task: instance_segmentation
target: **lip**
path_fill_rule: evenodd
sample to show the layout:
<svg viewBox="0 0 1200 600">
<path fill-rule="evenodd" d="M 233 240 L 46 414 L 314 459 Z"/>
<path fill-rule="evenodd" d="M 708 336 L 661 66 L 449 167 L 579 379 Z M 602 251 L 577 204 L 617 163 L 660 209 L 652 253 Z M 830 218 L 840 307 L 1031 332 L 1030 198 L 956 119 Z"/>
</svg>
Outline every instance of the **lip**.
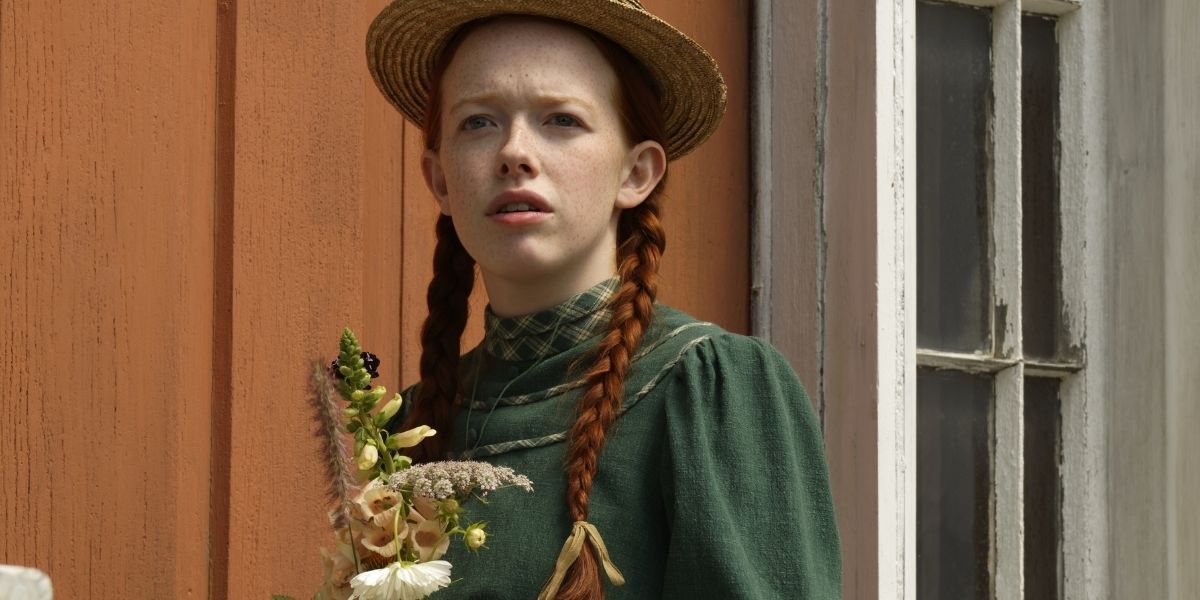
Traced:
<svg viewBox="0 0 1200 600">
<path fill-rule="evenodd" d="M 490 217 L 506 217 L 512 215 L 538 215 L 552 212 L 546 199 L 535 192 L 528 190 L 508 190 L 497 195 L 488 205 L 486 209 L 486 215 Z M 499 213 L 500 209 L 506 205 L 515 203 L 527 203 L 538 212 L 530 213 Z"/>
</svg>

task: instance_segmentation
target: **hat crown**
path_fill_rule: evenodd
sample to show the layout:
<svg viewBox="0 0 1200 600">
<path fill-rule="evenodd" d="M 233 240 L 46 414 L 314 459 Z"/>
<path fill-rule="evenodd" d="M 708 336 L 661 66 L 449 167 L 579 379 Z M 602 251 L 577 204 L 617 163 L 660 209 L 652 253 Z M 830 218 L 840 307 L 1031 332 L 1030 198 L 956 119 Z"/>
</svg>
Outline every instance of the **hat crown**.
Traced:
<svg viewBox="0 0 1200 600">
<path fill-rule="evenodd" d="M 366 36 L 368 67 L 380 90 L 412 123 L 423 124 L 435 66 L 449 38 L 467 22 L 507 14 L 527 15 L 559 20 L 593 30 L 621 46 L 644 67 L 660 95 L 665 135 L 663 143 L 670 160 L 688 153 L 713 133 L 726 107 L 726 87 L 715 61 L 705 50 L 680 31 L 648 12 L 639 0 L 393 0 L 374 18 Z"/>
</svg>

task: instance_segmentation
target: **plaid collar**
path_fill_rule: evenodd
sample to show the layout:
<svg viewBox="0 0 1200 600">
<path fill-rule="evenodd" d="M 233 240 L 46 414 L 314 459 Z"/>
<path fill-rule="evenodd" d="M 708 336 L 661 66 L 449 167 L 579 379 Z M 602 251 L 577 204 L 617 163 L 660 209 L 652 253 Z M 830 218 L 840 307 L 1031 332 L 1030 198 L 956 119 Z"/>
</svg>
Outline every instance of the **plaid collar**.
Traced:
<svg viewBox="0 0 1200 600">
<path fill-rule="evenodd" d="M 619 278 L 612 278 L 575 295 L 563 302 L 546 310 L 528 315 L 506 318 L 495 315 L 489 305 L 485 310 L 485 334 L 483 345 L 488 354 L 504 360 L 516 361 L 537 359 L 567 350 L 596 335 L 609 322 L 611 314 L 608 302 L 615 293 L 619 285 Z"/>
</svg>

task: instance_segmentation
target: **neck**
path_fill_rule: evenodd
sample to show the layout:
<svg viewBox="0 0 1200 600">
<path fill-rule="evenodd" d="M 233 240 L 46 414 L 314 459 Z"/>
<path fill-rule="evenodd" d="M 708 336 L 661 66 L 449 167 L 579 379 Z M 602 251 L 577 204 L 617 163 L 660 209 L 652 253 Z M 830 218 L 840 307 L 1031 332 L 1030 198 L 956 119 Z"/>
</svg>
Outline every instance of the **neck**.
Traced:
<svg viewBox="0 0 1200 600">
<path fill-rule="evenodd" d="M 569 272 L 559 278 L 541 278 L 524 281 L 516 281 L 482 273 L 491 309 L 498 317 L 509 317 L 535 313 L 549 308 L 561 303 L 576 294 L 592 287 L 614 276 L 616 269 L 605 272 Z"/>
</svg>

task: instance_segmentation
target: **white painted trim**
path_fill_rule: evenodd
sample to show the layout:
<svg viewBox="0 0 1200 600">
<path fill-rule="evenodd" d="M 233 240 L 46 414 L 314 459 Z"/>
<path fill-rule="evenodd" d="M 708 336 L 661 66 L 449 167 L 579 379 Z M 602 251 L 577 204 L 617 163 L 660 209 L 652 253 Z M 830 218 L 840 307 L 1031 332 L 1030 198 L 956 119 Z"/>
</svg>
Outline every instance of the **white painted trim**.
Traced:
<svg viewBox="0 0 1200 600">
<path fill-rule="evenodd" d="M 993 327 L 993 351 L 998 358 L 1013 358 L 1022 356 L 1022 198 L 1022 109 L 1021 105 L 1022 57 L 1021 7 L 1020 0 L 1010 0 L 992 9 L 992 91 L 994 106 L 990 129 L 992 166 L 990 191 L 991 209 L 990 223 L 992 250 L 991 254 L 992 296 Z M 1005 314 L 1003 321 L 999 322 L 1001 314 Z"/>
<path fill-rule="evenodd" d="M 999 358 L 979 353 L 964 353 L 937 351 L 917 348 L 917 366 L 938 369 L 956 370 L 976 374 L 993 374 L 1023 363 L 1026 376 L 1046 377 L 1062 379 L 1073 375 L 1084 369 L 1081 364 L 1070 362 L 1060 362 L 1035 359 L 1027 359 L 1023 361 L 1017 359 Z"/>
<path fill-rule="evenodd" d="M 878 314 L 878 409 L 877 414 L 878 540 L 879 598 L 911 600 L 916 598 L 916 207 L 915 165 L 916 161 L 916 91 L 915 0 L 892 0 L 876 4 L 875 82 L 877 175 L 876 182 L 876 282 Z"/>
<path fill-rule="evenodd" d="M 1079 349 L 1079 360 L 1088 365 L 1107 365 L 1108 332 L 1106 328 L 1109 265 L 1105 249 L 1109 243 L 1105 98 L 1108 56 L 1103 4 L 1090 0 L 1083 9 L 1060 17 L 1058 28 L 1060 52 L 1060 198 L 1063 222 L 1080 225 L 1062 228 L 1063 297 L 1068 345 Z M 1109 598 L 1109 562 L 1107 463 L 1109 381 L 1104 368 L 1091 368 L 1064 380 L 1059 392 L 1062 403 L 1063 566 L 1063 597 L 1068 600 Z"/>
<path fill-rule="evenodd" d="M 1019 364 L 998 374 L 995 383 L 993 473 L 992 505 L 994 510 L 995 569 L 996 577 L 994 582 L 995 598 L 1018 600 L 1024 599 L 1024 379 L 1024 365 Z"/>
<path fill-rule="evenodd" d="M 1035 13 L 1050 15 L 1063 15 L 1079 9 L 1082 3 L 1078 0 L 1022 0 L 1022 10 Z M 974 6 L 984 8 L 991 8 L 1001 6 L 1013 0 L 934 0 L 932 1 Z"/>
<path fill-rule="evenodd" d="M 1060 16 L 1073 12 L 1081 8 L 1082 4 L 1079 0 L 1023 0 L 1023 10 L 1026 11 L 1045 15 Z"/>
<path fill-rule="evenodd" d="M 993 346 L 996 358 L 1023 358 L 1022 260 L 1023 202 L 1022 191 L 1022 16 L 1020 0 L 1011 0 L 992 8 L 992 60 L 993 94 L 991 216 L 993 308 L 996 317 L 993 321 Z M 1017 364 L 997 374 L 994 388 L 992 520 L 995 565 L 993 586 L 995 599 L 1024 599 L 1024 366 Z M 999 314 L 1007 315 L 1000 322 Z"/>
</svg>

